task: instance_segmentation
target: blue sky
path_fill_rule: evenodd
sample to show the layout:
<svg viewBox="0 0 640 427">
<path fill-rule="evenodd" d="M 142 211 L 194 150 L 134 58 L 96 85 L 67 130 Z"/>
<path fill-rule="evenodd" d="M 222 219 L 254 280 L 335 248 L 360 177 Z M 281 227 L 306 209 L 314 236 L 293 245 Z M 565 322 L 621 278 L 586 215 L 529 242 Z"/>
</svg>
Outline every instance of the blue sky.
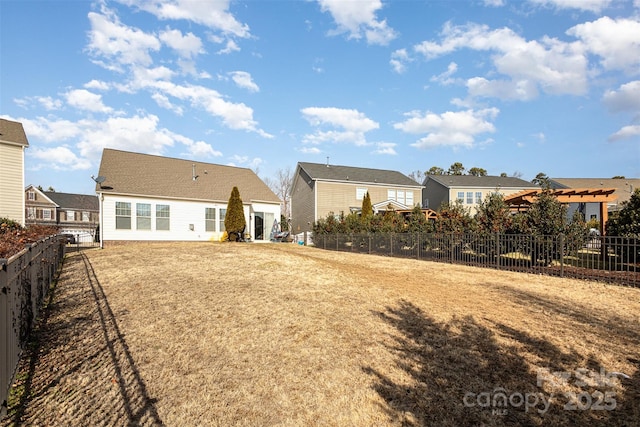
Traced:
<svg viewBox="0 0 640 427">
<path fill-rule="evenodd" d="M 92 193 L 102 151 L 104 147 L 253 168 L 262 178 L 273 178 L 279 169 L 294 168 L 298 161 L 336 164 L 412 172 L 438 166 L 447 169 L 453 162 L 486 169 L 491 175 L 516 174 L 529 181 L 540 171 L 552 177 L 640 177 L 640 0 L 548 0 L 392 1 L 370 0 L 264 1 L 122 0 L 114 1 L 0 0 L 0 117 L 23 122 L 30 144 L 26 154 L 25 182 L 66 192 Z"/>
</svg>

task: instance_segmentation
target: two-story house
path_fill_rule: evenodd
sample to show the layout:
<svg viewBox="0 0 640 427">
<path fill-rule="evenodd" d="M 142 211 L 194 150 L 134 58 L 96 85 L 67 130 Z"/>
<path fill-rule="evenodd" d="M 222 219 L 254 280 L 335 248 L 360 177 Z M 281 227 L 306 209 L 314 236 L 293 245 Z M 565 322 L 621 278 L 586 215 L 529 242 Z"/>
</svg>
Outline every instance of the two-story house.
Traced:
<svg viewBox="0 0 640 427">
<path fill-rule="evenodd" d="M 51 191 L 43 191 L 31 185 L 25 189 L 25 209 L 26 223 L 57 226 L 60 233 L 73 235 L 78 242 L 91 242 L 96 240 L 99 221 L 99 202 L 97 196 L 93 195 L 76 194 Z"/>
<path fill-rule="evenodd" d="M 526 189 L 535 189 L 540 188 L 533 183 L 514 177 L 458 175 L 427 175 L 423 182 L 424 188 L 422 195 L 422 207 L 438 210 L 443 203 L 454 203 L 460 199 L 464 206 L 469 209 L 471 215 L 475 215 L 478 206 L 489 194 L 498 192 L 505 196 L 517 193 Z"/>
<path fill-rule="evenodd" d="M 313 224 L 318 220 L 325 217 L 330 213 L 337 215 L 341 213 L 347 214 L 361 210 L 363 197 L 368 191 L 375 212 L 379 210 L 386 210 L 390 204 L 395 210 L 408 210 L 421 203 L 422 186 L 407 176 L 397 171 L 313 163 L 301 162 L 297 165 L 293 180 L 291 196 L 292 229 L 294 233 L 299 233 L 312 230 Z"/>
<path fill-rule="evenodd" d="M 29 144 L 25 132 L 21 123 L 4 119 L 0 119 L 0 218 L 7 218 L 18 222 L 22 225 L 25 225 L 24 203 L 24 152 Z"/>
</svg>

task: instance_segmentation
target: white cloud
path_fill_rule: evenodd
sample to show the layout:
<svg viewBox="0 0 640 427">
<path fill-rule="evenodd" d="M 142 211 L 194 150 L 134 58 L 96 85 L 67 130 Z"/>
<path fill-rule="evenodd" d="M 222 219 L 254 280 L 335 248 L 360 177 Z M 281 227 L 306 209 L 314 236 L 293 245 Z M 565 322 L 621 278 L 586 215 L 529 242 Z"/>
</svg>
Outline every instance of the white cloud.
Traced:
<svg viewBox="0 0 640 427">
<path fill-rule="evenodd" d="M 106 82 L 93 79 L 87 83 L 86 82 L 83 86 L 87 89 L 101 90 L 104 91 L 109 90 L 110 86 L 107 82 Z"/>
<path fill-rule="evenodd" d="M 476 135 L 495 132 L 495 128 L 491 120 L 495 119 L 500 111 L 496 108 L 488 108 L 481 110 L 470 110 L 455 112 L 450 111 L 440 114 L 433 113 L 428 111 L 423 114 L 417 111 L 406 113 L 409 118 L 402 122 L 394 124 L 394 128 L 410 134 L 428 134 L 415 142 L 412 146 L 422 149 L 439 146 L 466 147 L 470 148 L 476 145 Z"/>
<path fill-rule="evenodd" d="M 202 86 L 194 85 L 177 85 L 171 82 L 163 81 L 153 82 L 151 87 L 177 99 L 189 101 L 195 107 L 202 108 L 210 114 L 222 119 L 223 124 L 231 129 L 253 131 L 266 138 L 272 138 L 273 136 L 258 128 L 257 123 L 253 118 L 253 110 L 243 103 L 233 103 L 226 100 L 216 91 Z"/>
<path fill-rule="evenodd" d="M 89 170 L 94 165 L 88 159 L 79 157 L 70 149 L 65 146 L 57 146 L 59 147 L 47 148 L 42 148 L 36 147 L 33 149 L 28 151 L 28 156 L 41 161 L 42 162 L 33 166 L 34 171 L 46 168 L 65 171 L 72 170 Z"/>
<path fill-rule="evenodd" d="M 104 147 L 161 155 L 168 147 L 172 147 L 177 143 L 184 145 L 188 153 L 196 157 L 213 157 L 223 155 L 209 144 L 203 141 L 196 141 L 159 126 L 159 118 L 154 115 L 136 115 L 128 117 L 113 117 L 103 120 L 83 119 L 76 122 L 46 117 L 7 119 L 21 122 L 30 138 L 30 148 L 27 153 L 44 162 L 36 166 L 37 169 L 49 168 L 62 170 L 77 169 L 87 169 L 97 165 Z M 57 146 L 50 146 L 53 142 Z"/>
<path fill-rule="evenodd" d="M 92 112 L 109 113 L 113 111 L 113 109 L 104 105 L 102 101 L 102 95 L 93 93 L 84 89 L 69 90 L 65 95 L 68 104 L 78 109 Z"/>
<path fill-rule="evenodd" d="M 322 152 L 319 148 L 315 147 L 303 147 L 299 149 L 299 151 L 305 154 L 319 154 Z"/>
<path fill-rule="evenodd" d="M 640 138 L 640 125 L 630 125 L 622 128 L 615 133 L 609 136 L 608 141 L 613 142 L 626 139 L 630 139 L 636 137 Z"/>
<path fill-rule="evenodd" d="M 388 26 L 386 20 L 378 20 L 376 16 L 377 11 L 383 7 L 381 0 L 367 0 L 355 1 L 333 0 L 317 0 L 323 12 L 329 12 L 336 23 L 337 29 L 333 33 L 337 34 L 348 33 L 350 38 L 359 39 L 364 36 L 369 44 L 386 45 L 397 36 L 396 32 Z"/>
<path fill-rule="evenodd" d="M 625 111 L 640 112 L 640 80 L 636 80 L 622 85 L 616 90 L 610 90 L 605 93 L 603 97 L 603 101 L 610 111 L 616 112 Z"/>
<path fill-rule="evenodd" d="M 505 0 L 484 0 L 484 5 L 490 7 L 500 7 L 505 5 Z"/>
<path fill-rule="evenodd" d="M 48 97 L 36 97 L 36 100 L 47 110 L 57 110 L 61 108 L 62 106 L 62 101 L 58 99 L 53 99 L 52 97 L 46 96 Z"/>
<path fill-rule="evenodd" d="M 535 99 L 538 95 L 538 90 L 534 82 L 530 80 L 521 80 L 517 81 L 511 80 L 488 80 L 482 77 L 475 77 L 468 80 L 466 84 L 470 95 L 473 97 L 494 97 L 502 99 L 512 99 L 525 101 Z"/>
<path fill-rule="evenodd" d="M 353 109 L 344 109 L 332 107 L 308 107 L 301 110 L 306 120 L 314 126 L 327 125 L 342 128 L 349 131 L 360 132 L 365 132 L 379 128 L 379 124 L 368 118 L 362 113 Z"/>
<path fill-rule="evenodd" d="M 456 81 L 451 77 L 457 72 L 458 67 L 455 62 L 451 62 L 448 66 L 446 71 L 438 75 L 431 77 L 430 81 L 439 83 L 443 85 L 450 85 Z"/>
<path fill-rule="evenodd" d="M 175 105 L 170 101 L 168 97 L 164 95 L 159 93 L 154 93 L 151 97 L 157 104 L 159 106 L 174 112 L 175 113 L 180 116 L 182 116 L 184 112 L 183 108 L 181 106 Z"/>
<path fill-rule="evenodd" d="M 146 33 L 139 29 L 123 25 L 115 14 L 103 7 L 102 14 L 93 12 L 88 13 L 90 24 L 88 51 L 98 59 L 96 63 L 115 71 L 121 71 L 117 64 L 128 65 L 137 64 L 143 66 L 149 66 L 153 62 L 149 51 L 159 51 L 161 43 L 154 35 Z M 104 62 L 99 58 L 105 58 Z"/>
<path fill-rule="evenodd" d="M 576 9 L 598 13 L 609 6 L 613 0 L 528 0 L 532 3 L 543 6 L 554 7 L 558 9 Z"/>
<path fill-rule="evenodd" d="M 240 49 L 236 42 L 232 40 L 228 40 L 226 43 L 225 48 L 222 49 L 217 52 L 219 54 L 228 54 L 233 52 L 240 51 Z"/>
<path fill-rule="evenodd" d="M 600 57 L 602 66 L 607 70 L 622 70 L 635 75 L 640 74 L 640 18 L 633 19 L 629 18 L 613 19 L 605 16 L 595 21 L 577 25 L 568 30 L 567 34 L 580 39 L 586 50 Z"/>
<path fill-rule="evenodd" d="M 262 163 L 264 163 L 263 159 L 257 157 L 255 158 L 251 158 L 248 156 L 232 155 L 232 161 L 227 164 L 233 166 L 238 166 L 247 167 L 255 171 L 257 170 Z"/>
<path fill-rule="evenodd" d="M 396 73 L 401 74 L 406 71 L 406 64 L 412 61 L 406 49 L 399 49 L 393 52 L 392 52 L 391 56 L 390 63 L 393 69 Z"/>
<path fill-rule="evenodd" d="M 243 71 L 233 71 L 228 73 L 231 77 L 231 79 L 235 82 L 238 87 L 246 89 L 251 92 L 259 92 L 259 88 L 257 84 L 253 81 L 250 73 Z"/>
<path fill-rule="evenodd" d="M 233 14 L 229 12 L 230 0 L 203 1 L 184 0 L 119 0 L 121 3 L 141 9 L 150 13 L 162 20 L 185 20 L 206 26 L 211 29 L 223 32 L 223 33 L 239 37 L 246 38 L 250 36 L 249 26 L 241 23 L 237 21 Z"/>
<path fill-rule="evenodd" d="M 368 118 L 362 113 L 353 109 L 343 109 L 332 107 L 308 107 L 301 110 L 305 119 L 313 126 L 318 127 L 323 127 L 338 128 L 337 130 L 333 129 L 326 131 L 318 129 L 315 133 L 303 136 L 303 143 L 317 145 L 327 142 L 340 143 L 349 143 L 359 146 L 369 145 L 366 139 L 365 133 L 379 128 L 379 124 Z"/>
<path fill-rule="evenodd" d="M 201 39 L 190 32 L 185 35 L 183 35 L 181 31 L 174 29 L 168 29 L 160 33 L 159 38 L 168 46 L 176 51 L 182 58 L 192 58 L 204 52 Z"/>
<path fill-rule="evenodd" d="M 379 142 L 375 144 L 376 148 L 373 152 L 374 154 L 391 155 L 397 155 L 395 148 L 397 144 L 396 143 L 384 142 Z"/>
<path fill-rule="evenodd" d="M 534 86 L 550 94 L 563 94 L 584 95 L 587 90 L 587 81 L 588 61 L 584 54 L 584 46 L 580 43 L 565 43 L 553 38 L 545 37 L 538 41 L 527 41 L 508 28 L 492 30 L 486 25 L 471 24 L 456 26 L 446 23 L 441 33 L 441 42 L 425 41 L 414 46 L 414 51 L 429 60 L 463 49 L 495 52 L 492 58 L 495 69 L 513 82 L 509 85 L 505 84 L 506 79 L 492 81 L 482 78 L 483 80 L 470 80 L 471 84 L 483 96 L 498 96 L 509 99 L 530 99 L 533 93 L 532 87 Z M 513 92 L 506 93 L 510 86 Z"/>
</svg>

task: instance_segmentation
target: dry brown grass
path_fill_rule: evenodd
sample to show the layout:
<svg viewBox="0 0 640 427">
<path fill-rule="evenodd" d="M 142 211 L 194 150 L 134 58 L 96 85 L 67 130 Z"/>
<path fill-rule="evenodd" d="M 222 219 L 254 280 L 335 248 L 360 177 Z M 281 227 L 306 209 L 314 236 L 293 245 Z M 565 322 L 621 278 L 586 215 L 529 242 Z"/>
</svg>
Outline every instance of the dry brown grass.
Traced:
<svg viewBox="0 0 640 427">
<path fill-rule="evenodd" d="M 13 404 L 13 420 L 40 425 L 315 425 L 319 426 L 438 425 L 637 425 L 640 418 L 640 301 L 640 290 L 578 281 L 402 259 L 333 252 L 287 244 L 217 244 L 169 243 L 165 244 L 134 244 L 71 255 L 66 260 L 47 324 L 43 328 L 40 351 L 21 368 L 21 388 L 30 392 Z M 493 392 L 501 387 L 507 395 L 533 393 L 557 396 L 546 413 L 509 404 L 505 412 L 463 405 L 465 393 Z M 631 377 L 605 384 L 579 385 L 573 375 L 565 386 L 537 385 L 538 368 L 554 371 L 621 372 Z M 567 411 L 565 393 L 615 392 L 616 409 Z"/>
</svg>

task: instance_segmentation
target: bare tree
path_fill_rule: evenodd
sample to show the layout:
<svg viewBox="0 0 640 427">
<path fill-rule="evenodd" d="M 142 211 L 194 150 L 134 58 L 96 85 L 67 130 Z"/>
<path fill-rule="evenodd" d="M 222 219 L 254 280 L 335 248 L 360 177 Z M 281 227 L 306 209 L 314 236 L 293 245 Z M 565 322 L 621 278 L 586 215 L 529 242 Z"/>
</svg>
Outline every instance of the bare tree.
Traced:
<svg viewBox="0 0 640 427">
<path fill-rule="evenodd" d="M 290 199 L 293 182 L 293 170 L 288 166 L 286 169 L 280 169 L 276 171 L 275 177 L 263 179 L 264 181 L 270 188 L 280 199 L 283 207 L 282 214 L 286 218 L 290 218 Z"/>
<path fill-rule="evenodd" d="M 422 184 L 425 178 L 425 174 L 421 171 L 419 170 L 415 170 L 408 174 L 408 177 L 412 179 L 418 183 L 418 184 Z"/>
</svg>

